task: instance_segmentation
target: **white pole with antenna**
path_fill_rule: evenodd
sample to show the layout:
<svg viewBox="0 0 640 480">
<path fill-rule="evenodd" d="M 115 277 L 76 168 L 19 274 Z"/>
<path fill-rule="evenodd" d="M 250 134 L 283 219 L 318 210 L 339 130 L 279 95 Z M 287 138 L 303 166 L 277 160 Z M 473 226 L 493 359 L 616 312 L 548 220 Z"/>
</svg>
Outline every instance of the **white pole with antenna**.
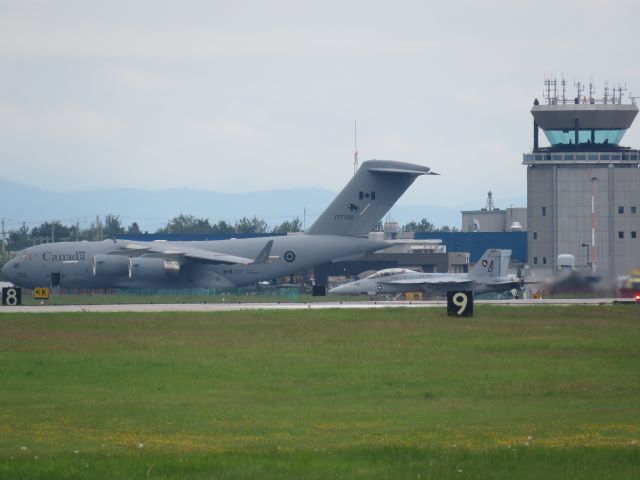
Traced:
<svg viewBox="0 0 640 480">
<path fill-rule="evenodd" d="M 357 120 L 354 120 L 354 175 L 356 174 L 358 167 L 358 160 L 357 139 Z"/>
</svg>

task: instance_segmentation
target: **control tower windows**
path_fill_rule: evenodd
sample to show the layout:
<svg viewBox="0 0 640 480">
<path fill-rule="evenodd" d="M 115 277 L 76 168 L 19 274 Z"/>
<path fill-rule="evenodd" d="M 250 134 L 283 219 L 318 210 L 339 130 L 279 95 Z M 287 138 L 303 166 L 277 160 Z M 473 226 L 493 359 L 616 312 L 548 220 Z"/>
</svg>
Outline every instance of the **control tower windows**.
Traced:
<svg viewBox="0 0 640 480">
<path fill-rule="evenodd" d="M 625 133 L 627 129 L 597 130 L 588 129 L 588 130 L 578 130 L 578 142 L 581 144 L 618 145 Z M 551 145 L 570 145 L 575 144 L 575 130 L 566 129 L 568 130 L 544 130 L 546 137 Z"/>
</svg>

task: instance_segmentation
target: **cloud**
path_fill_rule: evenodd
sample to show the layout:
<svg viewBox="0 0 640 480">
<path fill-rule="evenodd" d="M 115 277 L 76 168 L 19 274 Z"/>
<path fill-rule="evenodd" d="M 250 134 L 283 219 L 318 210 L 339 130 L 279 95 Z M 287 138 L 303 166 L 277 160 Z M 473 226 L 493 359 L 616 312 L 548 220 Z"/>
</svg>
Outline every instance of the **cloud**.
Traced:
<svg viewBox="0 0 640 480">
<path fill-rule="evenodd" d="M 262 143 L 271 139 L 270 135 L 260 128 L 247 122 L 235 120 L 226 120 L 213 122 L 206 125 L 206 130 L 213 141 L 248 141 Z"/>
<path fill-rule="evenodd" d="M 637 33 L 638 2 L 594 0 L 551 1 L 462 0 L 458 2 L 382 1 L 354 2 L 328 1 L 317 4 L 296 1 L 228 2 L 154 0 L 94 2 L 82 0 L 5 1 L 0 9 L 0 132 L 3 142 L 2 161 L 55 162 L 70 182 L 141 187 L 197 186 L 213 190 L 242 191 L 276 187 L 311 186 L 339 189 L 352 172 L 353 122 L 357 118 L 360 161 L 375 157 L 424 163 L 444 175 L 421 180 L 426 189 L 410 189 L 406 199 L 427 195 L 445 204 L 466 197 L 483 200 L 490 188 L 502 199 L 507 189 L 524 192 L 525 167 L 521 166 L 521 154 L 531 148 L 531 101 L 540 96 L 545 71 L 565 72 L 568 78 L 627 80 L 631 89 L 640 72 L 631 59 L 640 54 Z M 111 166 L 97 177 L 84 167 L 86 160 Z M 640 145 L 640 129 L 635 125 L 624 140 L 629 145 Z M 56 180 L 44 173 L 31 180 L 47 186 Z M 493 183 L 506 177 L 516 179 L 497 188 Z M 615 38 L 617 47 L 602 38 Z"/>
<path fill-rule="evenodd" d="M 40 110 L 35 112 L 31 109 L 8 103 L 0 103 L 0 134 L 20 136 L 40 139 L 44 138 L 53 139 L 73 139 L 85 141 L 112 141 L 122 133 L 122 129 L 119 123 L 114 119 L 103 113 L 80 106 L 70 105 Z"/>
<path fill-rule="evenodd" d="M 109 27 L 78 24 L 69 25 L 52 23 L 44 19 L 15 16 L 2 16 L 0 20 L 1 41 L 0 46 L 0 57 L 80 57 L 105 58 L 190 60 L 242 55 L 317 55 L 331 53 L 344 54 L 415 54 L 428 50 L 428 42 L 391 37 L 384 33 L 358 29 L 340 32 L 310 32 L 294 29 L 283 31 L 268 30 L 256 31 L 223 31 L 189 27 L 174 26 L 158 29 L 147 27 Z"/>
</svg>

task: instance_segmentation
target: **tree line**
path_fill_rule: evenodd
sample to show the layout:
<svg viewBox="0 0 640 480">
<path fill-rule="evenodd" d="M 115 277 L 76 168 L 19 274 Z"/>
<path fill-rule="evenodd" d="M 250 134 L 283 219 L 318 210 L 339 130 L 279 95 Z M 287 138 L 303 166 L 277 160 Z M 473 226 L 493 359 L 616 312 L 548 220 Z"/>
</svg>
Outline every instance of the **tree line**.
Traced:
<svg viewBox="0 0 640 480">
<path fill-rule="evenodd" d="M 297 217 L 275 225 L 271 227 L 262 219 L 255 216 L 251 218 L 245 216 L 233 224 L 223 220 L 213 223 L 207 218 L 203 218 L 187 214 L 179 214 L 172 219 L 164 226 L 153 232 L 142 232 L 137 221 L 125 227 L 118 215 L 108 214 L 102 222 L 99 218 L 88 228 L 80 228 L 79 224 L 71 225 L 66 225 L 59 221 L 47 221 L 38 226 L 30 228 L 24 224 L 19 228 L 7 231 L 4 248 L 8 251 L 18 251 L 37 244 L 65 241 L 80 241 L 84 240 L 93 241 L 114 238 L 121 234 L 140 234 L 144 233 L 169 234 L 209 234 L 213 235 L 236 234 L 263 234 L 270 233 L 277 234 L 299 232 L 303 230 L 302 221 Z M 456 227 L 445 226 L 437 228 L 434 224 L 424 218 L 419 221 L 410 221 L 401 227 L 402 232 L 444 232 L 459 231 Z M 377 228 L 382 229 L 381 222 Z"/>
</svg>

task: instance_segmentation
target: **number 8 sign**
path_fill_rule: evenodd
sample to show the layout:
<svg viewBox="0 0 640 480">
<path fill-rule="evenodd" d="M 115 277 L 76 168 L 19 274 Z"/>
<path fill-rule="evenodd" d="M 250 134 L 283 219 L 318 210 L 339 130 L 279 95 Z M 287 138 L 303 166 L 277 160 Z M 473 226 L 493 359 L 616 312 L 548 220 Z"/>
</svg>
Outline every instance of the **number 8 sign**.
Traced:
<svg viewBox="0 0 640 480">
<path fill-rule="evenodd" d="M 1 298 L 2 296 L 2 305 L 9 306 L 14 306 L 21 305 L 21 289 L 19 288 L 9 287 L 11 288 L 5 288 L 1 289 L 2 293 Z"/>
<path fill-rule="evenodd" d="M 468 317 L 473 317 L 473 291 L 447 291 L 447 313 L 449 316 Z"/>
</svg>

